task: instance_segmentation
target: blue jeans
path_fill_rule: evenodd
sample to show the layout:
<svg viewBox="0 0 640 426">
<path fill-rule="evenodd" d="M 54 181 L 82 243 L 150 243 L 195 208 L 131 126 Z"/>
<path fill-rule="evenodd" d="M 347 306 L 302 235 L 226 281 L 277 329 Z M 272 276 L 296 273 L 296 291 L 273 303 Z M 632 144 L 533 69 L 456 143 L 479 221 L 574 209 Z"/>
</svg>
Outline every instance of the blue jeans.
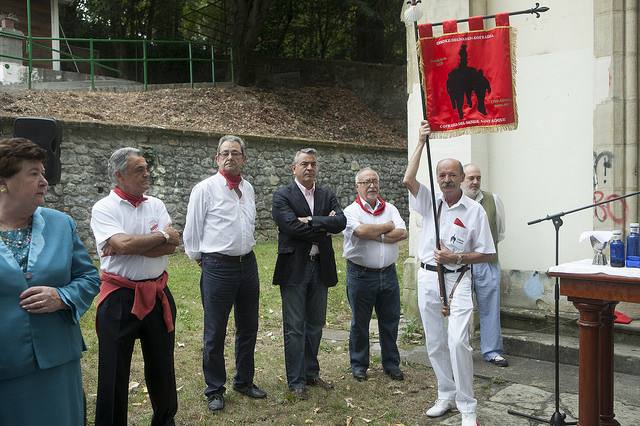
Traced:
<svg viewBox="0 0 640 426">
<path fill-rule="evenodd" d="M 259 279 L 255 255 L 251 252 L 241 263 L 217 258 L 203 254 L 201 263 L 202 271 L 200 284 L 204 316 L 203 372 L 206 384 L 205 394 L 209 399 L 212 395 L 225 393 L 226 373 L 224 355 L 224 346 L 229 315 L 232 307 L 234 308 L 235 328 L 235 355 L 236 373 L 234 379 L 234 385 L 243 386 L 252 384 L 254 375 L 254 355 L 258 326 L 259 290 Z"/>
<path fill-rule="evenodd" d="M 399 370 L 400 357 L 396 342 L 400 315 L 400 291 L 394 264 L 382 272 L 367 270 L 349 261 L 347 261 L 347 294 L 352 313 L 349 348 L 352 372 L 366 372 L 369 366 L 369 325 L 374 307 L 377 314 L 383 370 L 395 372 Z"/>
<path fill-rule="evenodd" d="M 482 263 L 472 265 L 473 277 L 473 284 L 480 321 L 480 348 L 485 360 L 491 360 L 497 355 L 503 353 L 503 345 L 501 333 L 500 310 L 500 268 L 498 263 Z"/>
<path fill-rule="evenodd" d="M 319 262 L 316 260 L 307 262 L 304 275 L 296 286 L 280 286 L 282 302 L 285 362 L 288 385 L 291 390 L 304 388 L 307 380 L 319 377 L 319 363 L 317 358 L 322 334 L 322 330 L 326 320 L 326 313 L 328 288 L 319 282 Z"/>
</svg>

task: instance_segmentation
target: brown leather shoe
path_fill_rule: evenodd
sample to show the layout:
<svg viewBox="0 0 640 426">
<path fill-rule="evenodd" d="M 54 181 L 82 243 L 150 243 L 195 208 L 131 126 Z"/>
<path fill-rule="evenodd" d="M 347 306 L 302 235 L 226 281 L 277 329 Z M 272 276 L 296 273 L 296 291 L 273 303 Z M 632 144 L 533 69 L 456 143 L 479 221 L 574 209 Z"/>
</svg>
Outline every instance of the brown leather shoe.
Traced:
<svg viewBox="0 0 640 426">
<path fill-rule="evenodd" d="M 306 384 L 310 386 L 316 386 L 326 390 L 332 390 L 335 386 L 331 383 L 326 381 L 319 377 L 308 379 L 307 378 Z"/>
</svg>

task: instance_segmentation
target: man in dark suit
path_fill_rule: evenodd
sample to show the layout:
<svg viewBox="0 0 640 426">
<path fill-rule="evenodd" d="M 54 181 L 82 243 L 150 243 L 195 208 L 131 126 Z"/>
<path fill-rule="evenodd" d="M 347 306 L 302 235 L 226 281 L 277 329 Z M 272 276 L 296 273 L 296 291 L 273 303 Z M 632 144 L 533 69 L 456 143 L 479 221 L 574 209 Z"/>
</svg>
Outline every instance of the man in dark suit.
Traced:
<svg viewBox="0 0 640 426">
<path fill-rule="evenodd" d="M 272 215 L 278 227 L 278 255 L 272 284 L 281 286 L 286 373 L 289 389 L 297 399 L 307 399 L 306 385 L 332 389 L 333 385 L 319 377 L 318 351 L 326 318 L 327 294 L 328 288 L 337 284 L 337 274 L 333 247 L 330 233 L 338 234 L 346 227 L 346 219 L 334 193 L 330 189 L 314 185 L 318 168 L 315 148 L 305 148 L 297 152 L 291 167 L 295 181 L 278 189 L 273 196 Z"/>
</svg>

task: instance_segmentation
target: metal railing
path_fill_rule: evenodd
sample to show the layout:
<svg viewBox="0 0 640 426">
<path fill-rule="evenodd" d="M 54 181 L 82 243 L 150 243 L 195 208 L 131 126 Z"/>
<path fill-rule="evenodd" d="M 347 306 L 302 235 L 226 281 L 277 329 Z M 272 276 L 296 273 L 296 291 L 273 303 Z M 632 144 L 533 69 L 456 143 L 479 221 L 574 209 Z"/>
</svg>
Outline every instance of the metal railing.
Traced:
<svg viewBox="0 0 640 426">
<path fill-rule="evenodd" d="M 7 37 L 21 40 L 26 43 L 27 57 L 19 57 L 0 53 L 0 59 L 7 58 L 28 63 L 28 88 L 32 89 L 32 71 L 35 63 L 46 62 L 61 62 L 88 63 L 90 70 L 91 89 L 95 91 L 96 68 L 112 72 L 121 73 L 118 69 L 106 64 L 130 62 L 141 63 L 143 67 L 142 80 L 145 91 L 149 84 L 149 65 L 158 62 L 188 62 L 189 68 L 189 80 L 191 87 L 194 87 L 194 64 L 208 62 L 211 68 L 211 83 L 216 84 L 215 72 L 216 68 L 216 61 L 228 63 L 230 74 L 230 81 L 234 81 L 233 50 L 229 47 L 228 59 L 216 58 L 214 46 L 205 43 L 183 40 L 152 40 L 76 38 L 58 37 L 36 37 L 0 31 L 0 37 Z M 113 44 L 117 43 L 141 45 L 142 57 L 138 57 L 136 52 L 135 57 L 96 58 L 95 44 L 106 43 Z M 150 57 L 149 52 L 150 48 L 168 44 L 179 45 L 186 45 L 187 57 Z M 74 55 L 71 51 L 67 52 L 50 47 L 42 42 L 53 42 L 54 40 L 66 43 L 88 43 L 89 58 Z M 60 54 L 60 58 L 34 58 L 33 53 L 34 46 L 42 49 Z M 207 52 L 207 57 L 194 57 L 194 47 L 200 48 L 200 52 Z"/>
</svg>

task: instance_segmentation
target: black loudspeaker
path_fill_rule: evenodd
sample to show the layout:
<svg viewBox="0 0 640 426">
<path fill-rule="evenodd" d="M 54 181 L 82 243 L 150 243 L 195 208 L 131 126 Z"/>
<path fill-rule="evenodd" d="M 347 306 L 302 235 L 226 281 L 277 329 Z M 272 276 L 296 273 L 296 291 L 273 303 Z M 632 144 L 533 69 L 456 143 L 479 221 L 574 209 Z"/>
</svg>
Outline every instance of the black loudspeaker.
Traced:
<svg viewBox="0 0 640 426">
<path fill-rule="evenodd" d="M 60 183 L 61 173 L 61 162 L 60 158 L 61 150 L 62 131 L 61 127 L 56 120 L 48 118 L 19 117 L 14 120 L 14 137 L 27 138 L 47 151 L 47 158 L 45 166 L 45 176 L 50 186 Z"/>
</svg>

